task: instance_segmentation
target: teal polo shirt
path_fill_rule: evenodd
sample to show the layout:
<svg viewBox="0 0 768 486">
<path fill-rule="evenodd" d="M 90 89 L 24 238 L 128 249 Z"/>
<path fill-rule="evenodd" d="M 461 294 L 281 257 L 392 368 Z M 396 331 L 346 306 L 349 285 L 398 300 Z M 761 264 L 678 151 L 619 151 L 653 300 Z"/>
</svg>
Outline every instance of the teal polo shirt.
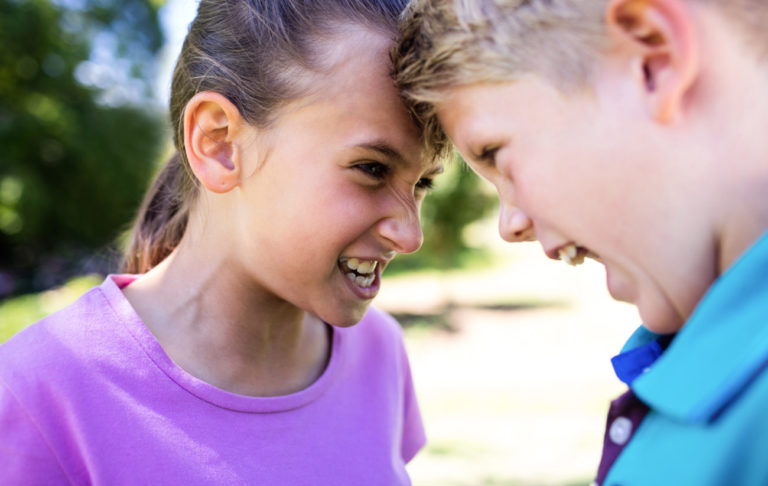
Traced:
<svg viewBox="0 0 768 486">
<path fill-rule="evenodd" d="M 634 394 L 649 410 L 610 468 L 603 485 L 648 485 L 703 486 L 768 485 L 768 373 L 765 369 L 768 364 L 768 232 L 713 284 L 687 322 L 664 350 L 656 345 L 658 336 L 642 328 L 635 332 L 618 358 L 633 352 L 646 356 L 647 364 L 634 362 L 629 377 L 624 376 Z M 625 418 L 625 429 L 631 427 Z"/>
</svg>

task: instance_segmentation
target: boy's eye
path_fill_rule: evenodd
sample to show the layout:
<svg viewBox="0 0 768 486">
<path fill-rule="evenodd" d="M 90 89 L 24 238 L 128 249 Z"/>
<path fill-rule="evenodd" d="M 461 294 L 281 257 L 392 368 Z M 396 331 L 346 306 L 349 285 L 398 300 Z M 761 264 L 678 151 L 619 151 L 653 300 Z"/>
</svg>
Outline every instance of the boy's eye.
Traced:
<svg viewBox="0 0 768 486">
<path fill-rule="evenodd" d="M 360 164 L 354 165 L 356 169 L 375 179 L 379 180 L 384 179 L 388 175 L 389 171 L 389 167 L 381 163 L 377 162 L 366 162 Z"/>
<path fill-rule="evenodd" d="M 479 161 L 491 165 L 495 165 L 495 158 L 498 151 L 500 147 L 494 146 L 489 146 L 483 148 L 480 153 L 476 158 Z"/>
</svg>

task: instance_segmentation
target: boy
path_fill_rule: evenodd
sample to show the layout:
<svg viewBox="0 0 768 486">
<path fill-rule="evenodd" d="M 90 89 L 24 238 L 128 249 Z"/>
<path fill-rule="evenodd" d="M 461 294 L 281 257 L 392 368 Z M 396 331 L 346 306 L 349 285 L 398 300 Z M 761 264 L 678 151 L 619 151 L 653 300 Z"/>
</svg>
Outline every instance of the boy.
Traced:
<svg viewBox="0 0 768 486">
<path fill-rule="evenodd" d="M 395 53 L 397 82 L 412 105 L 413 114 L 424 127 L 429 150 L 446 152 L 448 136 L 471 167 L 496 186 L 501 204 L 499 228 L 503 239 L 512 242 L 536 237 L 548 257 L 576 263 L 591 256 L 605 265 L 608 289 L 614 298 L 635 303 L 644 323 L 613 362 L 618 377 L 631 388 L 611 405 L 597 483 L 615 485 L 768 485 L 768 277 L 768 135 L 768 59 L 768 4 L 761 0 L 417 0 L 403 23 L 403 36 Z"/>
</svg>

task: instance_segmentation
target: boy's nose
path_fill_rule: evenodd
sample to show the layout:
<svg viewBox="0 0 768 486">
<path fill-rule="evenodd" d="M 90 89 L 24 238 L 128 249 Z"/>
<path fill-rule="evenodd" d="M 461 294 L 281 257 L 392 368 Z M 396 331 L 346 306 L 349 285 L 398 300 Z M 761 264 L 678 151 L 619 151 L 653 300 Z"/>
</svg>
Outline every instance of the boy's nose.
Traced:
<svg viewBox="0 0 768 486">
<path fill-rule="evenodd" d="M 502 203 L 501 205 L 499 219 L 499 232 L 501 237 L 506 241 L 511 242 L 532 241 L 536 239 L 534 227 L 532 220 L 528 217 L 526 213 L 519 208 L 510 204 Z"/>
<path fill-rule="evenodd" d="M 419 208 L 415 205 L 407 207 L 401 206 L 396 214 L 382 219 L 377 226 L 378 232 L 388 243 L 391 248 L 397 252 L 403 254 L 416 252 L 421 246 L 423 241 L 423 234 L 420 219 Z"/>
</svg>

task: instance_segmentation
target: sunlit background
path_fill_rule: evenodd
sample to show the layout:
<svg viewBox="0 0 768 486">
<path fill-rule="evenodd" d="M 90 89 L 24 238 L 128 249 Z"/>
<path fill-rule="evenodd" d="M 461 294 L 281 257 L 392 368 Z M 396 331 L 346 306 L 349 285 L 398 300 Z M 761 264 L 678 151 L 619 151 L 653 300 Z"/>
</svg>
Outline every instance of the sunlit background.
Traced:
<svg viewBox="0 0 768 486">
<path fill-rule="evenodd" d="M 576 268 L 546 259 L 536 243 L 506 245 L 497 237 L 494 196 L 491 190 L 457 161 L 440 180 L 424 207 L 425 245 L 419 253 L 401 259 L 388 272 L 376 304 L 394 314 L 404 326 L 414 377 L 429 439 L 428 446 L 408 465 L 415 485 L 588 485 L 597 469 L 608 402 L 623 391 L 608 362 L 639 322 L 633 307 L 611 301 L 604 288 L 604 271 L 593 261 Z M 0 343 L 26 325 L 66 305 L 117 267 L 124 236 L 150 177 L 172 150 L 166 121 L 171 69 L 197 5 L 194 0 L 0 0 Z"/>
</svg>

